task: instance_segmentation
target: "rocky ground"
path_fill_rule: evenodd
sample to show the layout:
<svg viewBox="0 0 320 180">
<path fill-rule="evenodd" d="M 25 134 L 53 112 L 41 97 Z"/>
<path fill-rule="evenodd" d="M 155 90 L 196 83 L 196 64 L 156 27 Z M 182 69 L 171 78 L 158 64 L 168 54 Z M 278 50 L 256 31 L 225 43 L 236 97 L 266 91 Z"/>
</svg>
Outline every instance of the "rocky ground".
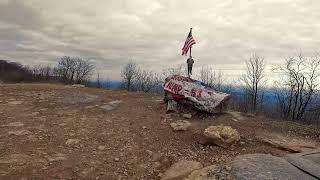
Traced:
<svg viewBox="0 0 320 180">
<path fill-rule="evenodd" d="M 303 125 L 291 122 L 277 121 L 251 115 L 234 112 L 230 112 L 212 116 L 212 115 L 193 114 L 192 116 L 175 113 L 166 115 L 166 106 L 162 101 L 162 96 L 139 93 L 131 93 L 124 91 L 115 91 L 58 85 L 38 84 L 17 84 L 15 85 L 0 85 L 0 179 L 160 179 L 168 174 L 167 170 L 177 162 L 187 162 L 192 161 L 192 165 L 204 167 L 215 165 L 221 167 L 218 171 L 224 172 L 229 170 L 228 163 L 232 161 L 236 156 L 251 153 L 264 153 L 281 157 L 289 153 L 303 151 L 304 149 L 319 147 L 320 143 L 320 130 L 315 127 Z M 228 148 L 211 145 L 203 145 L 202 141 L 204 129 L 213 125 L 219 125 L 230 126 L 240 133 L 240 141 Z M 173 130 L 172 124 L 176 122 L 182 122 L 191 126 L 186 129 L 178 127 L 178 131 Z"/>
</svg>

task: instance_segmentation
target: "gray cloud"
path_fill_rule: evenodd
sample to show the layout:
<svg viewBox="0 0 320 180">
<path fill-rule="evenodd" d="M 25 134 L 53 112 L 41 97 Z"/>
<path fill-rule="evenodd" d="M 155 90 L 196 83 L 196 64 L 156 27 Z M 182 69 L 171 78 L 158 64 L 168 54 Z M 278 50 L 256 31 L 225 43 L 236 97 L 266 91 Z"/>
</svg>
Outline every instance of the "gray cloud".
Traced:
<svg viewBox="0 0 320 180">
<path fill-rule="evenodd" d="M 308 56 L 316 51 L 320 43 L 320 22 L 320 2 L 309 0 L 262 0 L 256 1 L 250 0 L 232 1 L 204 0 L 200 1 L 186 0 L 182 1 L 162 0 L 110 0 L 106 1 L 94 0 L 70 0 L 66 1 L 60 0 L 51 1 L 47 0 L 0 0 L 0 59 L 11 59 L 25 64 L 48 63 L 54 64 L 60 56 L 66 55 L 77 56 L 90 59 L 95 63 L 99 70 L 111 78 L 117 79 L 122 65 L 131 59 L 145 67 L 159 72 L 163 69 L 184 63 L 185 58 L 180 55 L 180 49 L 183 44 L 189 28 L 194 26 L 194 36 L 197 42 L 193 49 L 193 55 L 197 61 L 195 65 L 198 69 L 203 65 L 208 65 L 216 69 L 224 70 L 232 76 L 241 72 L 243 61 L 255 52 L 265 57 L 269 64 L 279 63 L 286 57 L 301 51 Z"/>
</svg>

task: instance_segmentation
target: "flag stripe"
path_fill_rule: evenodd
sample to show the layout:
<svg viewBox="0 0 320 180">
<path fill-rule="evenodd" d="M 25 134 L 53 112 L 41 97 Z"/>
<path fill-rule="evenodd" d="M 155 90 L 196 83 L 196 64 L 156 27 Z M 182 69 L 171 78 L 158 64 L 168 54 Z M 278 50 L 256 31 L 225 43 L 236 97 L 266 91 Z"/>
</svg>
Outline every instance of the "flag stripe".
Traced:
<svg viewBox="0 0 320 180">
<path fill-rule="evenodd" d="M 186 53 L 187 55 L 188 50 L 192 47 L 193 44 L 194 46 L 195 42 L 194 40 L 190 41 L 186 44 L 186 45 L 183 50 L 185 55 Z"/>
<path fill-rule="evenodd" d="M 188 52 L 191 47 L 195 44 L 196 44 L 195 40 L 193 38 L 191 31 L 190 31 L 188 35 L 186 40 L 182 49 L 182 55 L 187 55 Z"/>
<path fill-rule="evenodd" d="M 189 46 L 190 43 L 196 42 L 192 39 L 191 40 L 187 40 L 189 41 L 185 44 L 184 50 L 185 49 Z"/>
<path fill-rule="evenodd" d="M 189 47 L 193 45 L 194 43 L 195 45 L 195 41 L 193 39 L 189 41 L 185 48 L 185 49 L 189 49 Z"/>
<path fill-rule="evenodd" d="M 185 43 L 185 47 L 190 41 L 194 41 L 194 39 L 192 37 L 188 37 Z"/>
</svg>

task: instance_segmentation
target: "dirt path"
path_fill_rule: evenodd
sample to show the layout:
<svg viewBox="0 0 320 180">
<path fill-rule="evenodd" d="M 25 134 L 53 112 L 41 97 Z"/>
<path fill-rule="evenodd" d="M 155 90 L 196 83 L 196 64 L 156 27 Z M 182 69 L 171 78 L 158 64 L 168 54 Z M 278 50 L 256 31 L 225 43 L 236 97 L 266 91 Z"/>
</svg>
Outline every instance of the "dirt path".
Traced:
<svg viewBox="0 0 320 180">
<path fill-rule="evenodd" d="M 263 143 L 256 136 L 261 133 L 284 135 L 310 141 L 318 146 L 320 133 L 315 128 L 267 120 L 257 117 L 251 117 L 238 113 L 230 113 L 202 118 L 195 116 L 190 121 L 192 125 L 191 129 L 185 132 L 173 132 L 168 123 L 181 119 L 178 115 L 165 115 L 166 106 L 162 102 L 160 96 L 140 93 L 130 93 L 123 91 L 113 91 L 57 85 L 39 84 L 19 84 L 17 85 L 0 85 L 0 179 L 91 179 L 160 179 L 158 175 L 163 172 L 173 163 L 183 159 L 198 161 L 205 165 L 230 162 L 236 155 L 251 153 L 268 153 L 278 156 L 282 156 L 288 153 Z M 208 125 L 219 125 L 217 124 L 230 125 L 241 133 L 241 142 L 230 149 L 225 149 L 215 146 L 203 146 L 198 143 L 200 135 Z"/>
</svg>

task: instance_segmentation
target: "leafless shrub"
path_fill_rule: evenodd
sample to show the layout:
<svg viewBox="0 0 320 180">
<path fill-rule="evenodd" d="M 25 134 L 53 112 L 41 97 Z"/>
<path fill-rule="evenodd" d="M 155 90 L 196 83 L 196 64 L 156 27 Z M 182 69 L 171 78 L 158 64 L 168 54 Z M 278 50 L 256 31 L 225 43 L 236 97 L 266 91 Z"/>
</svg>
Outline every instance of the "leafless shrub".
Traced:
<svg viewBox="0 0 320 180">
<path fill-rule="evenodd" d="M 34 65 L 36 66 L 29 67 L 30 72 L 33 74 L 33 77 L 35 81 L 47 81 L 52 80 L 53 76 L 54 78 L 53 68 L 51 66 L 47 65 L 42 65 L 38 64 L 40 65 Z"/>
<path fill-rule="evenodd" d="M 216 72 L 211 68 L 207 66 L 202 66 L 202 67 L 200 71 L 200 80 L 205 83 L 212 88 L 217 91 L 223 91 L 223 80 L 224 82 L 223 73 L 220 71 Z"/>
<path fill-rule="evenodd" d="M 153 71 L 145 70 L 140 67 L 132 61 L 128 62 L 123 68 L 121 72 L 121 76 L 122 76 L 125 88 L 129 91 L 137 91 L 150 92 L 156 90 L 161 84 L 161 79 L 159 75 Z"/>
<path fill-rule="evenodd" d="M 162 72 L 163 77 L 162 78 L 164 83 L 164 79 L 169 76 L 174 75 L 182 75 L 182 76 L 187 74 L 187 69 L 185 65 L 183 64 L 181 64 L 176 67 L 170 68 L 163 70 L 163 74 Z"/>
<path fill-rule="evenodd" d="M 161 80 L 160 76 L 156 73 L 151 71 L 146 70 L 138 69 L 136 73 L 135 86 L 136 87 L 138 91 L 149 92 L 152 90 L 154 90 L 160 86 L 161 86 Z"/>
</svg>

